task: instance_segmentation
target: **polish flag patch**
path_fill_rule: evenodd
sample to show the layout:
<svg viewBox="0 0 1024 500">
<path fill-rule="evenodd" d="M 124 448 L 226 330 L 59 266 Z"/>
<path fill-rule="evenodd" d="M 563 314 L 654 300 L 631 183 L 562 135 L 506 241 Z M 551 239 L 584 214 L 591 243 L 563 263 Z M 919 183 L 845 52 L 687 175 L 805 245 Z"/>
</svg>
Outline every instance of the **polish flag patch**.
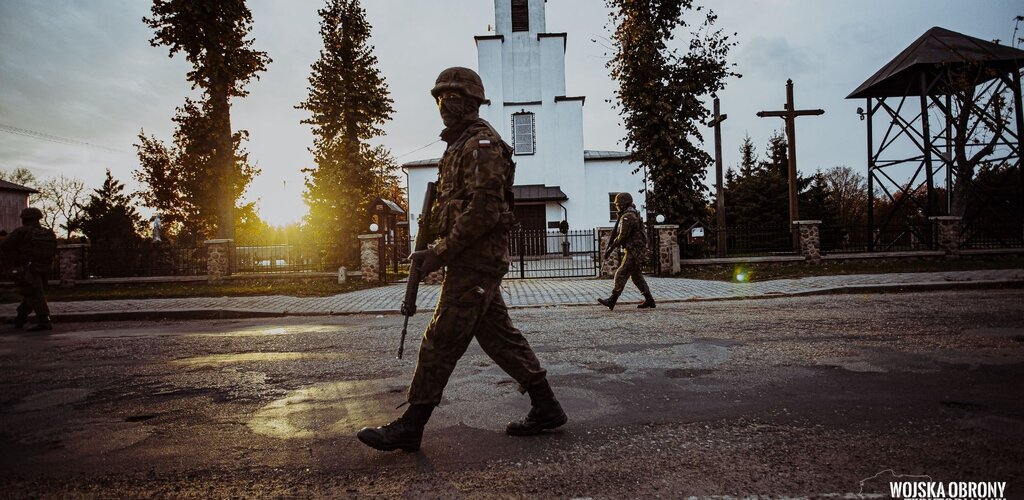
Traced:
<svg viewBox="0 0 1024 500">
<path fill-rule="evenodd" d="M 490 140 L 485 139 L 481 140 L 478 143 L 481 148 L 490 148 L 492 144 Z"/>
</svg>

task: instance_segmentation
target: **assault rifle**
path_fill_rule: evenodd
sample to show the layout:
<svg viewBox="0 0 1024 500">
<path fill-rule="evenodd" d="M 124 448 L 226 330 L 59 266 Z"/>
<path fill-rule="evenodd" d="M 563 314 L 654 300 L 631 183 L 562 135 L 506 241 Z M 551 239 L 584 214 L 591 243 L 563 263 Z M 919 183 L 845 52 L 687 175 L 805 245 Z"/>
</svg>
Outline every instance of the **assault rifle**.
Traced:
<svg viewBox="0 0 1024 500">
<path fill-rule="evenodd" d="M 405 296 L 401 306 L 401 313 L 405 316 L 397 358 L 402 359 L 409 318 L 415 314 L 417 310 L 416 300 L 420 281 L 422 277 L 419 267 L 420 261 L 411 261 Z M 431 222 L 431 213 L 436 197 L 436 186 L 434 182 L 428 182 L 423 207 L 419 217 L 417 233 L 414 246 L 414 251 L 426 250 L 429 242 Z"/>
</svg>

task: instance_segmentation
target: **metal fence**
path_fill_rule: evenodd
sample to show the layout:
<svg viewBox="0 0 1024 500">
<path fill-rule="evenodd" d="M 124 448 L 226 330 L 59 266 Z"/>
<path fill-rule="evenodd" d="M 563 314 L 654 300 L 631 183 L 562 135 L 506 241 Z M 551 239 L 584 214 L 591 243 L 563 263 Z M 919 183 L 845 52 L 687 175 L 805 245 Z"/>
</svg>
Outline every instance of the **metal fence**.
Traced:
<svg viewBox="0 0 1024 500">
<path fill-rule="evenodd" d="M 886 252 L 899 251 L 924 251 L 934 249 L 932 226 L 928 223 L 893 226 L 877 227 L 872 230 L 866 225 L 838 226 L 824 226 L 820 227 L 821 250 L 826 253 Z"/>
<path fill-rule="evenodd" d="M 85 276 L 94 278 L 113 277 L 189 276 L 205 275 L 207 271 L 206 250 L 201 244 L 191 245 L 180 245 L 146 242 L 128 244 L 120 243 L 110 244 L 103 242 L 97 242 L 86 248 L 86 261 Z"/>
<path fill-rule="evenodd" d="M 774 225 L 752 226 L 743 225 L 726 227 L 726 257 L 748 257 L 786 255 L 792 255 L 796 253 L 793 241 L 792 231 L 788 225 Z M 681 230 L 678 234 L 681 258 L 688 259 L 714 258 L 718 255 L 717 248 L 717 228 L 709 225 L 704 228 L 704 238 L 693 238 L 686 230 Z"/>
<path fill-rule="evenodd" d="M 972 221 L 965 223 L 962 229 L 962 237 L 961 248 L 968 249 L 1024 248 L 1024 221 L 1017 219 L 977 219 Z"/>
<path fill-rule="evenodd" d="M 240 273 L 270 274 L 292 272 L 317 272 L 324 271 L 326 267 L 326 252 L 322 251 L 320 247 L 310 244 L 273 244 L 261 245 L 251 244 L 235 246 L 232 253 L 233 272 Z"/>
<path fill-rule="evenodd" d="M 510 252 L 512 259 L 510 269 L 506 277 L 514 279 L 580 277 L 592 277 L 598 275 L 600 263 L 598 234 L 596 230 L 586 230 L 570 231 L 565 234 L 555 231 L 513 229 L 510 233 Z"/>
</svg>

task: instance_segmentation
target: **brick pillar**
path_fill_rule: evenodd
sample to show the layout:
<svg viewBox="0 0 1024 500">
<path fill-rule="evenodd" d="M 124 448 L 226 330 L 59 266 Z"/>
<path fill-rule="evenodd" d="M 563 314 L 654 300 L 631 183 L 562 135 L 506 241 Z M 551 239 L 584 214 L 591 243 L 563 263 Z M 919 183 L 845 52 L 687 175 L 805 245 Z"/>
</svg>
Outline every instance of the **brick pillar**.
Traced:
<svg viewBox="0 0 1024 500">
<path fill-rule="evenodd" d="M 76 280 L 84 279 L 86 271 L 86 254 L 89 244 L 69 244 L 58 246 L 60 275 L 59 280 L 61 286 L 74 286 Z"/>
<path fill-rule="evenodd" d="M 660 270 L 662 274 L 675 274 L 681 272 L 680 249 L 678 242 L 679 225 L 655 225 L 654 228 L 658 233 L 658 240 L 659 248 L 655 250 L 660 261 Z"/>
<path fill-rule="evenodd" d="M 792 225 L 797 226 L 799 236 L 800 254 L 805 258 L 808 263 L 818 264 L 821 260 L 820 245 L 820 226 L 822 221 L 818 220 L 805 220 L 801 221 L 794 221 Z"/>
<path fill-rule="evenodd" d="M 232 239 L 214 239 L 204 241 L 207 254 L 207 272 L 208 282 L 213 283 L 222 283 L 225 277 L 231 274 L 231 262 L 230 255 L 233 243 Z"/>
<path fill-rule="evenodd" d="M 599 240 L 598 259 L 602 259 L 600 269 L 600 277 L 612 277 L 620 264 L 618 252 L 614 252 L 609 259 L 603 259 L 604 253 L 611 243 L 611 232 L 613 228 L 609 227 L 600 227 L 598 231 Z"/>
<path fill-rule="evenodd" d="M 936 216 L 928 218 L 933 222 L 933 232 L 937 248 L 945 252 L 947 259 L 958 259 L 960 256 L 960 247 L 962 227 L 962 218 L 957 216 Z"/>
<path fill-rule="evenodd" d="M 383 234 L 365 234 L 357 236 L 360 242 L 360 262 L 363 281 L 378 281 L 380 278 L 379 274 L 381 263 L 379 257 L 379 246 L 382 242 Z"/>
</svg>

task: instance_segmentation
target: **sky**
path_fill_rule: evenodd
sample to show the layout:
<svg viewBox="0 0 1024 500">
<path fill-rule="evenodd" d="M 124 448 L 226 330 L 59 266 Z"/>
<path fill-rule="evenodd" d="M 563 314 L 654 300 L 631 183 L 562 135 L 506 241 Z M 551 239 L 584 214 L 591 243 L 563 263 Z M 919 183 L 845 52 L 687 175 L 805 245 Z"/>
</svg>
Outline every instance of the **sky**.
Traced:
<svg viewBox="0 0 1024 500">
<path fill-rule="evenodd" d="M 107 168 L 132 191 L 142 188 L 131 176 L 138 164 L 133 145 L 140 130 L 171 142 L 174 110 L 189 96 L 198 96 L 185 79 L 189 66 L 181 55 L 169 59 L 166 47 L 150 47 L 152 32 L 141 20 L 152 5 L 146 0 L 0 0 L 0 169 L 28 168 L 41 178 L 64 174 L 82 178 L 90 188 L 99 187 Z M 723 154 L 726 167 L 737 164 L 739 145 L 748 134 L 761 153 L 773 131 L 782 129 L 782 119 L 756 117 L 756 111 L 782 109 L 787 78 L 794 79 L 796 109 L 822 108 L 825 115 L 797 119 L 798 168 L 804 173 L 843 164 L 866 172 L 865 128 L 855 112 L 864 102 L 844 97 L 929 28 L 939 26 L 983 39 L 1010 42 L 1016 16 L 1024 14 L 1024 6 L 1012 0 L 733 0 L 709 3 L 719 17 L 716 25 L 739 42 L 728 57 L 743 78 L 731 78 L 721 93 Z M 250 96 L 232 101 L 232 127 L 249 131 L 248 152 L 261 173 L 251 184 L 245 198 L 257 202 L 262 218 L 275 226 L 297 221 L 304 215 L 302 169 L 312 167 L 310 128 L 299 123 L 308 114 L 293 107 L 306 98 L 310 68 L 321 48 L 317 12 L 324 0 L 250 0 L 256 49 L 266 51 L 274 61 L 248 88 Z M 494 21 L 492 0 L 364 0 L 381 72 L 387 80 L 396 112 L 373 143 L 387 146 L 400 163 L 439 156 L 444 146 L 437 142 L 441 124 L 429 91 L 439 71 L 449 66 L 477 67 L 474 35 L 485 35 Z M 547 32 L 567 32 L 566 76 L 567 96 L 584 96 L 584 149 L 624 150 L 621 121 L 611 102 L 616 83 L 608 77 L 608 11 L 603 0 L 548 0 Z M 704 150 L 713 151 L 713 134 L 705 134 Z M 685 50 L 685 38 L 680 36 L 676 46 Z M 707 184 L 714 182 L 713 170 L 708 173 Z"/>
</svg>

